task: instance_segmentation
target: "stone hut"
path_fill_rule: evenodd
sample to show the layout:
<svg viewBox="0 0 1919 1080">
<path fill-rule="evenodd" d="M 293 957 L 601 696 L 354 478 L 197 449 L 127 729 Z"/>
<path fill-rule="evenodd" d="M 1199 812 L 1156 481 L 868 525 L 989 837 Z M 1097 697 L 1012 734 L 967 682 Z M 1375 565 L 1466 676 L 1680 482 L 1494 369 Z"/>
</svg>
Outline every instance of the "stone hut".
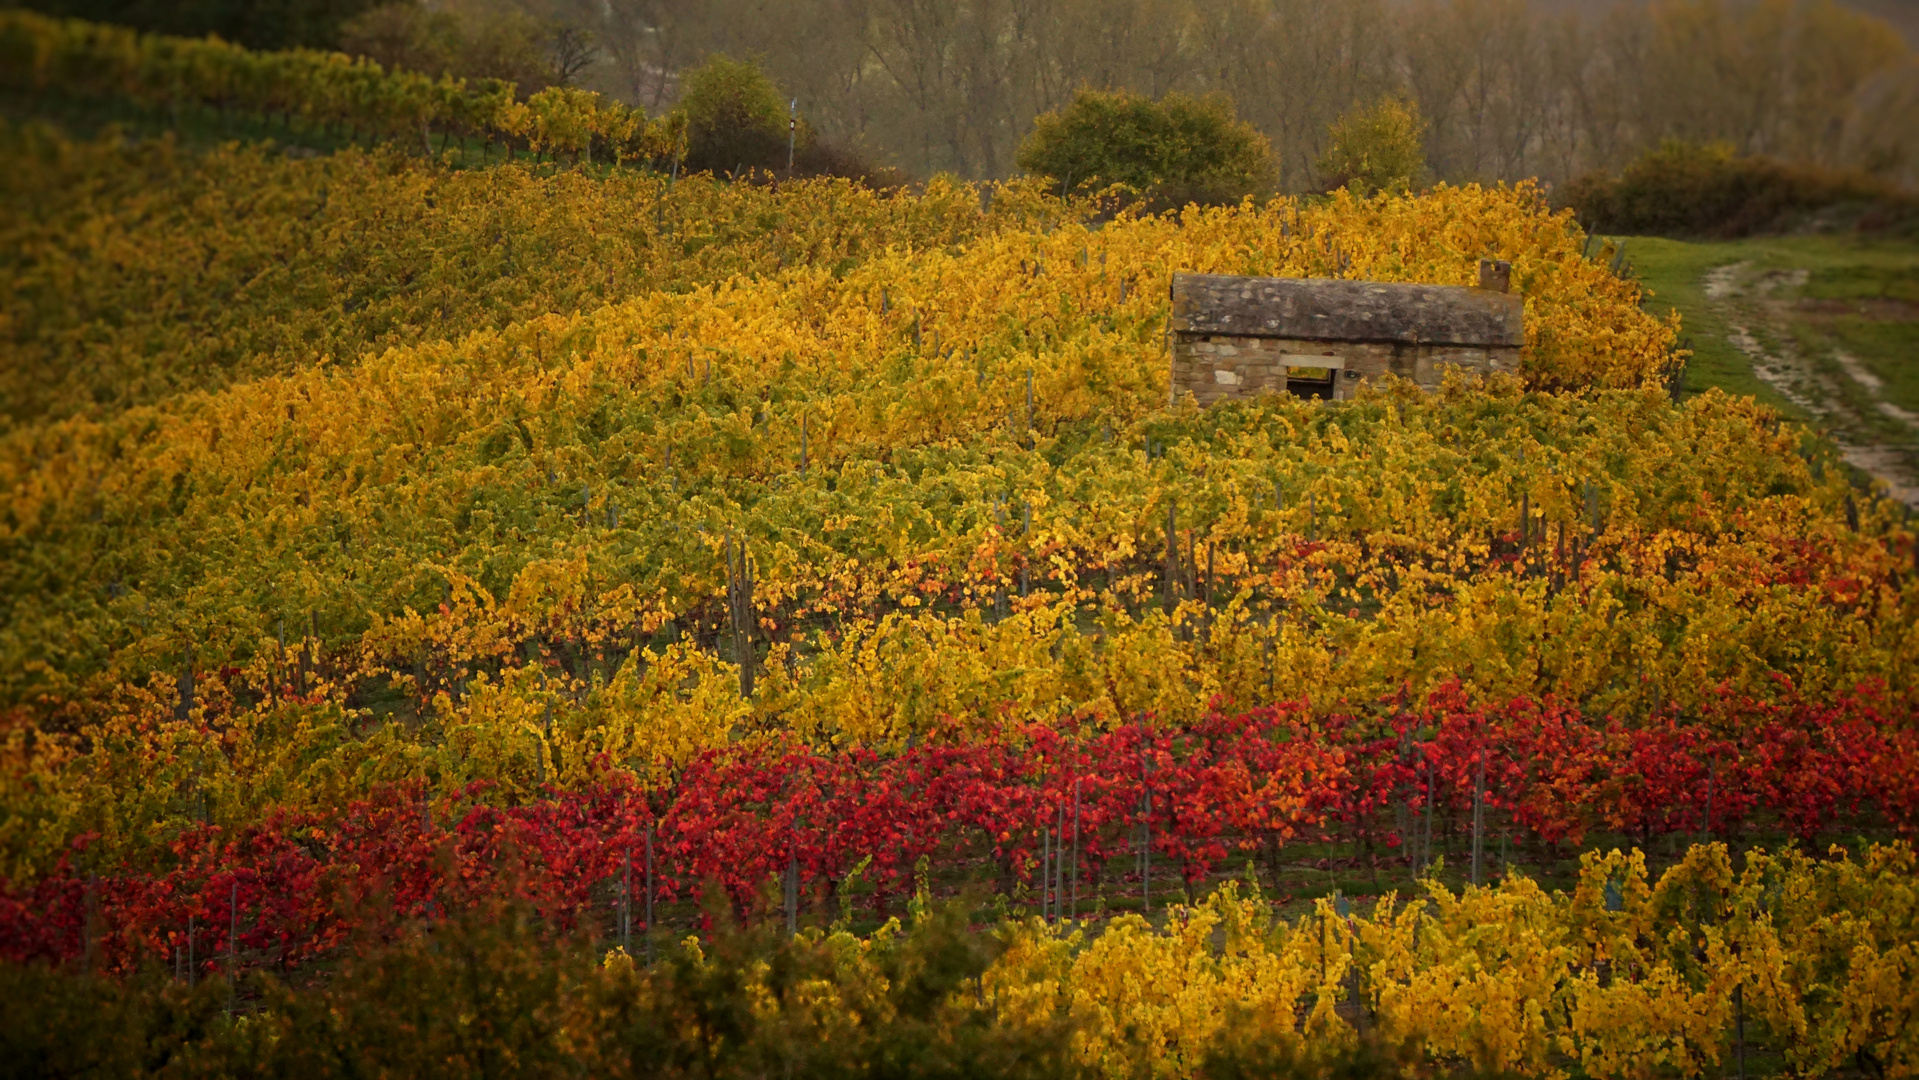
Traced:
<svg viewBox="0 0 1919 1080">
<path fill-rule="evenodd" d="M 1346 399 L 1371 377 L 1388 372 L 1436 389 L 1448 365 L 1476 373 L 1516 371 L 1524 339 L 1521 298 L 1509 292 L 1510 263 L 1486 261 L 1481 263 L 1479 287 L 1191 274 L 1173 275 L 1171 389 L 1174 401 L 1189 391 L 1202 407 L 1224 399 L 1277 391 L 1316 398 Z"/>
</svg>

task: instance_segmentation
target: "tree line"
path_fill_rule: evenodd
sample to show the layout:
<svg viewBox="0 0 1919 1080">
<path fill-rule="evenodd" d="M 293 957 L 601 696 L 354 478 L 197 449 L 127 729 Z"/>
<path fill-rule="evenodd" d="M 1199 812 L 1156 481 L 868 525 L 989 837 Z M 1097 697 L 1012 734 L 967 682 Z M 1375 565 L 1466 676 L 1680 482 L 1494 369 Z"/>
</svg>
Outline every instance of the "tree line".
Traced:
<svg viewBox="0 0 1919 1080">
<path fill-rule="evenodd" d="M 944 170 L 973 178 L 1015 173 L 1018 147 L 1040 115 L 1063 107 L 1080 88 L 1227 95 L 1241 117 L 1269 139 L 1281 190 L 1321 187 L 1330 128 L 1340 117 L 1390 96 L 1403 97 L 1425 119 L 1425 154 L 1434 178 L 1463 181 L 1532 176 L 1558 181 L 1595 169 L 1615 169 L 1665 139 L 1729 143 L 1737 150 L 1838 167 L 1863 167 L 1906 182 L 1919 178 L 1919 132 L 1908 120 L 1919 107 L 1919 63 L 1891 26 L 1824 0 L 1656 0 L 1586 15 L 1545 13 L 1522 0 L 788 0 L 583 0 L 575 17 L 593 30 L 604 87 L 655 112 L 675 99 L 675 75 L 713 52 L 756 58 L 823 135 L 922 175 Z"/>
<path fill-rule="evenodd" d="M 678 102 L 686 74 L 718 54 L 755 62 L 823 140 L 914 174 L 998 178 L 1019 173 L 1019 147 L 1042 115 L 1061 109 L 1081 90 L 1128 90 L 1149 97 L 1222 95 L 1272 147 L 1273 182 L 1279 190 L 1311 190 L 1338 182 L 1324 167 L 1336 121 L 1391 97 L 1405 101 L 1421 119 L 1428 178 L 1458 181 L 1538 177 L 1557 182 L 1594 170 L 1612 171 L 1665 140 L 1725 143 L 1735 150 L 1834 168 L 1860 168 L 1906 186 L 1919 182 L 1919 59 L 1892 26 L 1828 0 L 1650 0 L 1593 12 L 1549 12 L 1526 0 L 770 0 L 405 0 L 371 8 L 365 0 L 292 0 L 236 6 L 202 0 L 169 13 L 164 29 L 193 33 L 198 26 L 245 40 L 276 32 L 366 55 L 390 67 L 514 82 L 524 96 L 552 83 L 598 89 L 656 115 Z M 36 6 L 141 24 L 161 9 L 125 0 L 37 0 Z"/>
</svg>

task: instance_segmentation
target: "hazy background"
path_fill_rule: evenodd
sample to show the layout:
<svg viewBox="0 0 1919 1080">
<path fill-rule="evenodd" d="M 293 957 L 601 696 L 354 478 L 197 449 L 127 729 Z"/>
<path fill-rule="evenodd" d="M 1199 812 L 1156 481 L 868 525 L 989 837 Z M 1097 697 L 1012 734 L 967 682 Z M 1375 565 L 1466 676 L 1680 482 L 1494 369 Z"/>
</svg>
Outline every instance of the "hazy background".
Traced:
<svg viewBox="0 0 1919 1080">
<path fill-rule="evenodd" d="M 1549 7 L 1522 0 L 776 0 L 583 0 L 571 18 L 595 26 L 600 60 L 584 78 L 654 109 L 667 106 L 673 95 L 672 74 L 712 50 L 757 57 L 822 131 L 917 173 L 947 170 L 974 177 L 1005 175 L 1034 114 L 1060 106 L 1078 86 L 1224 93 L 1272 141 L 1284 189 L 1309 188 L 1328 125 L 1342 112 L 1390 93 L 1412 99 L 1428 122 L 1427 157 L 1436 176 L 1456 180 L 1539 176 L 1553 181 L 1622 162 L 1661 139 L 1724 140 L 1745 151 L 1828 165 L 1864 167 L 1910 184 L 1914 179 L 1919 77 L 1911 47 L 1889 23 L 1831 3 L 1784 0 L 1665 0 L 1649 4 L 1562 3 Z"/>
<path fill-rule="evenodd" d="M 714 52 L 755 59 L 825 138 L 920 177 L 944 170 L 975 179 L 1012 175 L 1016 148 L 1038 114 L 1061 106 L 1080 87 L 1223 94 L 1271 141 L 1283 190 L 1311 189 L 1329 124 L 1343 112 L 1393 94 L 1414 102 L 1427 123 L 1426 153 L 1434 178 L 1461 181 L 1539 176 L 1551 182 L 1620 165 L 1665 138 L 1728 142 L 1741 151 L 1830 166 L 1864 169 L 1909 187 L 1919 183 L 1919 0 L 1372 0 L 405 0 L 379 7 L 367 0 L 38 0 L 37 7 L 179 32 L 216 31 L 261 47 L 297 43 L 344 47 L 399 66 L 512 78 L 527 90 L 552 81 L 588 86 L 658 112 L 674 104 L 680 74 Z"/>
<path fill-rule="evenodd" d="M 1919 48 L 1919 0 L 1838 0 L 1841 7 L 1884 20 L 1901 33 L 1909 44 Z M 1618 0 L 1533 0 L 1534 5 L 1544 11 L 1559 12 L 1599 13 L 1617 5 Z"/>
</svg>

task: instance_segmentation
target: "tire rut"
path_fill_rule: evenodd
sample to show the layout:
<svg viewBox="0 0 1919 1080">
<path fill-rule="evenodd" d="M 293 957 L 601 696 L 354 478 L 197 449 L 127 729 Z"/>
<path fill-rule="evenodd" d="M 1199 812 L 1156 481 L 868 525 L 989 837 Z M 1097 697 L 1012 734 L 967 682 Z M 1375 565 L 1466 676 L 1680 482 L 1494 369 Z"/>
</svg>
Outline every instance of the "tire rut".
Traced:
<svg viewBox="0 0 1919 1080">
<path fill-rule="evenodd" d="M 1710 268 L 1703 280 L 1705 295 L 1721 316 L 1726 327 L 1728 343 L 1748 357 L 1757 376 L 1781 396 L 1810 415 L 1838 447 L 1845 461 L 1883 483 L 1892 499 L 1919 508 L 1919 471 L 1912 452 L 1919 442 L 1896 446 L 1870 438 L 1868 426 L 1827 371 L 1822 370 L 1797 348 L 1778 310 L 1778 292 L 1802 287 L 1810 275 L 1806 269 L 1768 271 L 1752 277 L 1750 263 L 1742 261 Z M 1836 349 L 1832 355 L 1844 376 L 1872 399 L 1875 411 L 1900 424 L 1919 441 L 1919 416 L 1881 397 L 1885 385 L 1856 358 Z M 1777 344 L 1768 347 L 1761 334 Z"/>
</svg>

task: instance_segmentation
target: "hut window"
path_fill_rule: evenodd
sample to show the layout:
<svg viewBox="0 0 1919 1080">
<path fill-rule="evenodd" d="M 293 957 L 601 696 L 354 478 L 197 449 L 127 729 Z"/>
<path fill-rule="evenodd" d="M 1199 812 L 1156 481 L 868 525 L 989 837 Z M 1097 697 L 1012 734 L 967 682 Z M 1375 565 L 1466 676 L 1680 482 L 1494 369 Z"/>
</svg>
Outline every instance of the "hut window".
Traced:
<svg viewBox="0 0 1919 1080">
<path fill-rule="evenodd" d="M 1297 396 L 1313 398 L 1330 398 L 1334 396 L 1335 381 L 1339 373 L 1338 369 L 1330 367 L 1289 366 L 1287 370 L 1286 388 L 1288 392 Z"/>
</svg>

